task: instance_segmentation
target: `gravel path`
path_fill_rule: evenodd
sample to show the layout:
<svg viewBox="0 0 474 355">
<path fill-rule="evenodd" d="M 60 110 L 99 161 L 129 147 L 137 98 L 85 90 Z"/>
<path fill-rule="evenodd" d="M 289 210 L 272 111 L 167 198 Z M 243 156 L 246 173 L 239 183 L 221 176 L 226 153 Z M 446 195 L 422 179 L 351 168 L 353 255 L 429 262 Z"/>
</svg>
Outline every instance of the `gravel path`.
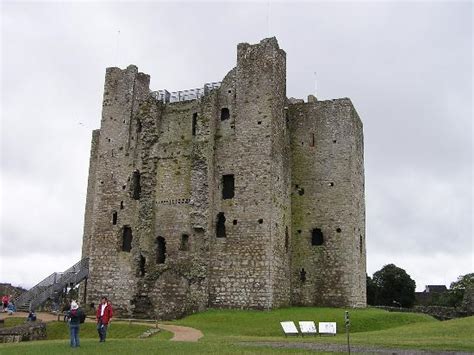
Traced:
<svg viewBox="0 0 474 355">
<path fill-rule="evenodd" d="M 270 347 L 277 348 L 298 349 L 330 352 L 347 353 L 347 345 L 337 344 L 327 344 L 305 343 L 272 342 L 240 342 L 236 345 Z M 377 348 L 373 347 L 351 346 L 351 353 L 368 354 L 380 354 L 403 355 L 422 355 L 433 354 L 442 355 L 446 354 L 455 355 L 469 355 L 473 353 L 450 351 L 428 351 L 420 350 L 398 349 Z"/>
</svg>

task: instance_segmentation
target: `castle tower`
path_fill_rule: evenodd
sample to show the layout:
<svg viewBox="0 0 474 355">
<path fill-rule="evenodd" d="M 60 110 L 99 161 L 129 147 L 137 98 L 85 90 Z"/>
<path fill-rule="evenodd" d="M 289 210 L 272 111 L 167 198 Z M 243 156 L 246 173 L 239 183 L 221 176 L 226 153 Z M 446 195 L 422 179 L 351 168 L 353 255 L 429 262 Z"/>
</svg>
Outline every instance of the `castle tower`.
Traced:
<svg viewBox="0 0 474 355">
<path fill-rule="evenodd" d="M 87 286 L 86 303 L 96 302 L 103 293 L 110 297 L 119 313 L 130 316 L 172 319 L 211 307 L 266 309 L 294 304 L 309 305 L 365 306 L 365 221 L 362 125 L 350 101 L 346 99 L 319 102 L 289 103 L 286 97 L 286 55 L 273 37 L 254 45 L 238 44 L 237 64 L 220 83 L 205 84 L 204 88 L 171 93 L 149 91 L 149 76 L 139 72 L 134 65 L 125 69 L 109 68 L 106 73 L 101 128 L 93 132 L 83 240 L 83 255 L 90 258 L 90 275 Z"/>
<path fill-rule="evenodd" d="M 219 137 L 216 141 L 215 174 L 215 217 L 216 235 L 210 247 L 209 300 L 210 306 L 248 308 L 269 308 L 289 304 L 289 255 L 288 236 L 285 244 L 285 230 L 288 235 L 290 227 L 289 168 L 288 132 L 286 127 L 284 110 L 286 98 L 286 53 L 279 48 L 275 38 L 269 38 L 255 45 L 239 44 L 237 52 L 237 66 L 220 87 L 221 96 L 221 115 L 218 125 Z"/>
<path fill-rule="evenodd" d="M 126 69 L 112 68 L 107 69 L 105 80 L 101 128 L 93 133 L 83 241 L 83 256 L 88 256 L 90 273 L 88 281 L 86 302 L 97 302 L 101 295 L 106 294 L 113 298 L 118 306 L 124 308 L 130 303 L 127 291 L 137 286 L 129 281 L 135 276 L 131 266 L 133 254 L 120 252 L 125 249 L 130 250 L 134 243 L 133 236 L 134 231 L 132 227 L 137 225 L 138 202 L 136 198 L 138 170 L 136 157 L 136 128 L 133 119 L 142 100 L 149 95 L 149 76 L 139 72 L 135 66 L 130 66 Z"/>
<path fill-rule="evenodd" d="M 291 125 L 292 197 L 292 222 L 293 226 L 292 247 L 292 304 L 313 305 L 366 307 L 366 270 L 363 138 L 362 124 L 350 100 L 346 99 L 289 104 L 289 112 Z"/>
</svg>

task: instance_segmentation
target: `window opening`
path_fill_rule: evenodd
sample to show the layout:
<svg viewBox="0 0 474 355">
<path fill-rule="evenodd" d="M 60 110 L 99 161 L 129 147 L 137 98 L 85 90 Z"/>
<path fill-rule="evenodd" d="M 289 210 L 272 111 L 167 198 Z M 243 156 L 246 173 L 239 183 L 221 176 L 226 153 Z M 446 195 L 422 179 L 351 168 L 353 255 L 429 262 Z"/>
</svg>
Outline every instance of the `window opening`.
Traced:
<svg viewBox="0 0 474 355">
<path fill-rule="evenodd" d="M 165 263 L 166 257 L 166 242 L 164 237 L 158 236 L 156 239 L 156 260 L 157 264 L 161 264 Z"/>
<path fill-rule="evenodd" d="M 196 134 L 197 118 L 197 113 L 193 113 L 192 120 L 192 136 L 195 136 Z"/>
<path fill-rule="evenodd" d="M 133 237 L 132 234 L 132 230 L 130 226 L 125 226 L 123 227 L 122 242 L 122 251 L 129 252 L 131 251 L 132 245 L 132 241 Z"/>
<path fill-rule="evenodd" d="M 342 229 L 341 231 L 341 228 L 337 228 L 336 231 L 337 233 L 341 233 Z"/>
<path fill-rule="evenodd" d="M 226 232 L 225 225 L 226 219 L 223 212 L 219 212 L 217 216 L 216 227 L 216 237 L 219 238 L 225 238 L 226 236 Z"/>
<path fill-rule="evenodd" d="M 360 235 L 359 244 L 360 250 L 361 255 L 363 251 L 363 239 L 362 235 Z"/>
<path fill-rule="evenodd" d="M 260 224 L 264 223 L 263 222 L 263 219 L 259 219 L 258 222 Z"/>
<path fill-rule="evenodd" d="M 113 212 L 112 220 L 112 224 L 115 225 L 117 224 L 117 219 L 118 215 L 116 211 Z"/>
<path fill-rule="evenodd" d="M 145 275 L 145 271 L 146 259 L 143 255 L 140 254 L 139 267 L 139 274 L 140 276 L 144 276 Z"/>
<path fill-rule="evenodd" d="M 306 272 L 303 267 L 300 272 L 300 280 L 303 284 L 306 280 Z"/>
<path fill-rule="evenodd" d="M 286 226 L 285 229 L 285 251 L 288 252 L 289 244 L 289 239 L 288 226 Z"/>
<path fill-rule="evenodd" d="M 133 190 L 132 195 L 133 199 L 137 200 L 140 199 L 141 189 L 140 174 L 139 170 L 135 170 L 133 173 L 132 178 L 132 188 Z"/>
<path fill-rule="evenodd" d="M 220 116 L 221 121 L 222 121 L 226 120 L 230 118 L 230 113 L 228 108 L 222 108 L 221 111 L 221 118 Z"/>
<path fill-rule="evenodd" d="M 189 235 L 185 234 L 184 233 L 181 237 L 181 241 L 180 250 L 183 251 L 188 251 L 189 249 Z"/>
<path fill-rule="evenodd" d="M 233 221 L 233 225 L 237 225 L 238 222 L 235 218 Z"/>
<path fill-rule="evenodd" d="M 120 203 L 120 209 L 124 209 L 124 203 L 122 200 Z"/>
<path fill-rule="evenodd" d="M 235 189 L 234 182 L 234 177 L 233 173 L 228 175 L 223 175 L 222 180 L 223 187 L 222 190 L 222 198 L 225 199 L 232 199 L 234 196 L 234 187 Z"/>
<path fill-rule="evenodd" d="M 315 143 L 315 138 L 314 133 L 312 133 L 310 139 L 310 147 L 314 147 Z"/>
<path fill-rule="evenodd" d="M 323 244 L 324 240 L 323 234 L 321 230 L 322 229 L 316 228 L 312 230 L 312 234 L 311 243 L 313 246 L 318 246 Z"/>
</svg>

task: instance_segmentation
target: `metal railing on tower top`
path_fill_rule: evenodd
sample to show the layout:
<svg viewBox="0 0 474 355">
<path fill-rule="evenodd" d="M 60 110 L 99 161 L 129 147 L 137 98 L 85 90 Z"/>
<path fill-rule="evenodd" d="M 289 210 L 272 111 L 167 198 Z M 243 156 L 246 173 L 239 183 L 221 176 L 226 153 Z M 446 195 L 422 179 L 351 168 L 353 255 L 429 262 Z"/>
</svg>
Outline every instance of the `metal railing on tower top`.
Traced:
<svg viewBox="0 0 474 355">
<path fill-rule="evenodd" d="M 169 93 L 166 89 L 151 92 L 151 95 L 161 102 L 166 103 L 170 103 L 184 101 L 193 100 L 198 99 L 207 94 L 212 90 L 219 88 L 221 86 L 221 82 L 210 82 L 212 83 L 207 83 L 201 88 L 197 88 L 179 91 Z"/>
</svg>

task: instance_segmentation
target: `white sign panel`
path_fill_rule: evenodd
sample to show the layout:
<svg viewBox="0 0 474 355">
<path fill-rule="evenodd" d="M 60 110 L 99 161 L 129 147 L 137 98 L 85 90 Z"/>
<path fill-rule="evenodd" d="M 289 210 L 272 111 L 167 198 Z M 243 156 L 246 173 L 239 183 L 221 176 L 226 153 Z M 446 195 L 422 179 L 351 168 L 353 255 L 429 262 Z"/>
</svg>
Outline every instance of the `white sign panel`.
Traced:
<svg viewBox="0 0 474 355">
<path fill-rule="evenodd" d="M 317 332 L 315 323 L 312 321 L 299 321 L 299 326 L 302 334 L 316 334 Z"/>
<path fill-rule="evenodd" d="M 299 334 L 298 330 L 296 327 L 296 326 L 293 321 L 283 321 L 285 322 L 280 322 L 281 325 L 285 334 Z"/>
<path fill-rule="evenodd" d="M 336 322 L 319 322 L 319 333 L 322 334 L 327 334 L 336 335 Z"/>
</svg>

